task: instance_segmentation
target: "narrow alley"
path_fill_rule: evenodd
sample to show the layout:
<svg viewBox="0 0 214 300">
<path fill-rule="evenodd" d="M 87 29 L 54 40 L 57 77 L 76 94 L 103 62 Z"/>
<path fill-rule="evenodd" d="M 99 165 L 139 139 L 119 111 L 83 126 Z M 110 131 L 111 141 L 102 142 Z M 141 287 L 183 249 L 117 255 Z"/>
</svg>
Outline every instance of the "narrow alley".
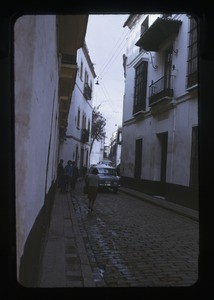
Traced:
<svg viewBox="0 0 214 300">
<path fill-rule="evenodd" d="M 87 196 L 82 193 L 83 181 L 79 181 L 75 191 L 72 195 L 68 193 L 64 195 L 57 192 L 53 208 L 50 228 L 44 249 L 42 269 L 41 270 L 40 287 L 168 287 L 191 286 L 198 281 L 199 229 L 198 221 L 157 206 L 122 192 L 122 188 L 116 195 L 110 192 L 99 192 L 94 213 L 88 212 Z"/>
</svg>

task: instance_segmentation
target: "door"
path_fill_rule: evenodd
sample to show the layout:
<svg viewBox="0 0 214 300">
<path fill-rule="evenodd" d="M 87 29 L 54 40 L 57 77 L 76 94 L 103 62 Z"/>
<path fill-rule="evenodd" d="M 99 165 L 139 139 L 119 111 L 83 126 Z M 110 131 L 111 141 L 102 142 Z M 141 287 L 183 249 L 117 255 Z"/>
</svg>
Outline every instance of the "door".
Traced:
<svg viewBox="0 0 214 300">
<path fill-rule="evenodd" d="M 167 161 L 167 151 L 168 137 L 168 133 L 162 133 L 164 134 L 160 134 L 161 150 L 161 162 L 160 179 L 161 183 L 165 183 L 166 181 L 166 177 Z"/>
<path fill-rule="evenodd" d="M 142 139 L 138 139 L 136 140 L 135 151 L 135 170 L 134 175 L 136 179 L 140 179 L 141 177 L 142 161 Z"/>
<path fill-rule="evenodd" d="M 80 168 L 84 167 L 83 166 L 84 158 L 84 149 L 81 148 L 80 159 Z"/>
<path fill-rule="evenodd" d="M 190 187 L 191 187 L 196 190 L 198 189 L 198 126 L 196 126 L 192 128 L 192 139 L 191 156 L 190 173 Z"/>
<path fill-rule="evenodd" d="M 167 163 L 167 155 L 168 137 L 168 132 L 164 132 L 164 133 L 157 134 L 157 135 L 159 142 L 159 149 L 160 167 L 160 185 L 158 191 L 158 192 L 161 196 L 165 196 L 166 186 L 166 181 Z"/>
</svg>

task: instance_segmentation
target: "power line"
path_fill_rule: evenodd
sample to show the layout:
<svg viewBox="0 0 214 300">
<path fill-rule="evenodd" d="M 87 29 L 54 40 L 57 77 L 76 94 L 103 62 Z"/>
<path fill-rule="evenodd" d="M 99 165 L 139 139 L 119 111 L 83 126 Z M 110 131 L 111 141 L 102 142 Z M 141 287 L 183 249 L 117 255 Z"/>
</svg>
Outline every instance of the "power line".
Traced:
<svg viewBox="0 0 214 300">
<path fill-rule="evenodd" d="M 119 46 L 120 46 L 124 39 L 128 36 L 129 32 L 125 32 L 125 30 L 123 33 L 117 41 L 113 48 L 112 49 L 109 56 L 111 55 L 111 56 L 107 61 L 108 62 L 114 54 L 110 55 L 112 54 L 111 53 L 114 51 L 115 47 L 117 52 L 118 47 L 118 46 L 117 46 L 119 42 L 120 42 L 120 45 Z M 101 68 L 101 71 L 102 69 L 105 65 L 106 64 L 105 62 Z M 122 42 L 121 42 L 119 41 L 123 38 Z M 125 36 L 123 39 L 124 34 Z"/>
<path fill-rule="evenodd" d="M 123 42 L 126 40 L 126 39 L 129 33 L 130 32 L 126 32 L 124 37 L 122 41 L 121 41 L 119 45 L 111 56 L 106 62 L 101 69 L 100 74 L 99 72 L 98 78 L 103 74 L 106 69 L 106 68 L 110 66 L 110 62 L 111 64 L 118 56 L 124 48 L 126 44 L 126 43 Z M 120 38 L 115 45 L 115 47 L 113 49 L 116 47 L 122 36 Z"/>
</svg>

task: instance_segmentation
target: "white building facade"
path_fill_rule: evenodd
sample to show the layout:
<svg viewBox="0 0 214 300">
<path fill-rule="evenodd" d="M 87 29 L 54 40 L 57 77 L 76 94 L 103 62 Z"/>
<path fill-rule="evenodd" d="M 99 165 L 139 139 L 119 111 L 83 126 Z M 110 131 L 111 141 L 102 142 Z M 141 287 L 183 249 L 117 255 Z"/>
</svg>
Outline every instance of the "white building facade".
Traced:
<svg viewBox="0 0 214 300">
<path fill-rule="evenodd" d="M 69 102 L 75 81 L 76 71 L 76 61 L 77 49 L 83 46 L 87 24 L 88 15 L 61 16 L 51 15 L 25 15 L 17 19 L 14 28 L 14 116 L 15 138 L 15 201 L 16 231 L 16 240 L 13 246 L 16 251 L 16 261 L 17 279 L 23 286 L 32 287 L 36 286 L 40 259 L 40 251 L 44 232 L 48 228 L 54 192 L 56 187 L 57 171 L 57 166 L 59 159 L 59 146 L 62 132 L 66 131 L 66 120 L 69 108 Z M 67 102 L 66 107 L 62 113 L 63 101 Z"/>
<path fill-rule="evenodd" d="M 103 160 L 104 156 L 104 146 L 105 140 L 103 137 L 103 139 L 99 141 L 95 140 L 93 144 L 93 145 L 90 156 L 90 165 L 96 164 Z"/>
<path fill-rule="evenodd" d="M 110 150 L 109 159 L 114 163 L 112 164 L 116 167 L 120 164 L 121 160 L 121 145 L 122 131 L 122 127 L 119 126 L 117 130 L 115 132 L 114 131 L 110 140 Z"/>
<path fill-rule="evenodd" d="M 123 113 L 122 145 L 121 160 L 121 173 L 123 177 L 123 184 L 138 190 L 163 197 L 169 200 L 198 210 L 198 95 L 197 60 L 197 23 L 195 19 L 184 14 L 163 15 L 159 14 L 148 14 L 142 15 L 134 14 L 129 16 L 124 25 L 129 27 L 130 31 L 127 44 L 127 51 L 124 57 L 125 81 L 125 89 Z"/>
<path fill-rule="evenodd" d="M 92 62 L 91 62 L 88 50 L 86 44 L 84 43 L 83 47 L 77 51 L 77 60 L 78 70 L 75 84 L 71 100 L 71 104 L 68 117 L 68 121 L 67 130 L 64 138 L 61 143 L 60 150 L 60 158 L 63 159 L 65 164 L 70 160 L 75 161 L 77 166 L 81 172 L 83 166 L 88 168 L 90 163 L 90 138 L 92 122 L 93 96 L 94 79 L 96 76 Z"/>
</svg>

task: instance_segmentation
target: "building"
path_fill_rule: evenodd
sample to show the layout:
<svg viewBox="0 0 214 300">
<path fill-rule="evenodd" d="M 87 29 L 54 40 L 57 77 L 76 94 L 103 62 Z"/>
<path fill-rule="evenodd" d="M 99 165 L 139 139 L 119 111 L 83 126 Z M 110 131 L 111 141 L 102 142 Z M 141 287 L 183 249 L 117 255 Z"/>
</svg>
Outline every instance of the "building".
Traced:
<svg viewBox="0 0 214 300">
<path fill-rule="evenodd" d="M 83 166 L 89 167 L 90 159 L 90 137 L 92 121 L 93 97 L 93 93 L 94 79 L 96 76 L 93 65 L 90 59 L 89 52 L 85 43 L 77 52 L 77 62 L 78 70 L 75 83 L 74 88 L 72 95 L 70 108 L 68 116 L 68 120 L 67 129 L 61 143 L 60 152 L 60 157 L 64 160 L 65 164 L 69 160 L 75 161 L 80 171 Z"/>
<path fill-rule="evenodd" d="M 91 165 L 96 164 L 103 160 L 104 156 L 104 146 L 105 138 L 102 139 L 98 141 L 96 139 L 93 144 L 93 146 L 91 152 L 90 159 L 90 163 Z"/>
<path fill-rule="evenodd" d="M 110 139 L 110 148 L 109 159 L 114 163 L 112 164 L 116 167 L 120 164 L 121 160 L 121 151 L 122 133 L 122 127 L 119 126 L 117 130 L 114 132 L 113 133 L 111 138 Z"/>
<path fill-rule="evenodd" d="M 15 141 L 15 203 L 16 225 L 16 245 L 12 245 L 16 248 L 17 274 L 17 279 L 24 286 L 31 287 L 36 285 L 40 256 L 41 245 L 45 230 L 48 226 L 53 196 L 56 186 L 57 166 L 59 159 L 59 145 L 64 136 L 67 129 L 67 119 L 69 111 L 71 97 L 75 83 L 77 68 L 76 58 L 78 49 L 83 47 L 86 32 L 88 15 L 24 15 L 17 19 L 14 28 L 14 99 Z"/>
<path fill-rule="evenodd" d="M 121 158 L 121 171 L 123 178 L 123 185 L 154 195 L 163 197 L 167 200 L 198 210 L 198 110 L 197 41 L 197 20 L 185 14 L 131 14 L 123 25 L 128 27 L 130 31 L 127 43 L 127 51 L 124 57 L 125 87 L 123 114 L 122 145 Z"/>
</svg>

